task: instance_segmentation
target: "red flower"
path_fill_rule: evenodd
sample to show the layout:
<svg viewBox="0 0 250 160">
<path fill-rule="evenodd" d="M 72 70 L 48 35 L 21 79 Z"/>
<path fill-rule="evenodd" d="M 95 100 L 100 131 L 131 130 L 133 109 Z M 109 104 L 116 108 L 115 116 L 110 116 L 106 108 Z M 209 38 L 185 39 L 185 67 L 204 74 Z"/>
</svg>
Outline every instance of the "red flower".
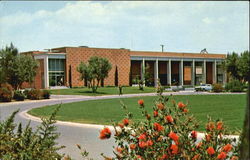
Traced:
<svg viewBox="0 0 250 160">
<path fill-rule="evenodd" d="M 232 149 L 232 145 L 230 144 L 228 144 L 223 147 L 223 151 L 227 152 L 226 153 L 230 151 Z"/>
<path fill-rule="evenodd" d="M 227 156 L 225 152 L 221 152 L 217 157 L 217 159 L 222 160 L 224 160 Z"/>
<path fill-rule="evenodd" d="M 111 134 L 111 133 L 110 129 L 106 127 L 107 128 L 105 128 L 100 131 L 100 135 L 99 138 L 102 139 L 106 139 L 110 138 Z"/>
<path fill-rule="evenodd" d="M 127 118 L 123 120 L 123 123 L 126 127 L 129 123 L 129 118 L 128 120 Z"/>
<path fill-rule="evenodd" d="M 192 159 L 193 160 L 199 160 L 200 158 L 200 154 L 196 154 Z"/>
<path fill-rule="evenodd" d="M 209 147 L 207 150 L 207 152 L 209 155 L 213 155 L 215 152 L 213 147 Z"/>
<path fill-rule="evenodd" d="M 179 108 L 181 109 L 187 106 L 181 102 L 179 102 L 178 105 Z"/>
<path fill-rule="evenodd" d="M 164 109 L 164 105 L 162 103 L 158 103 L 160 104 L 157 104 L 157 106 L 159 110 L 163 110 Z"/>
<path fill-rule="evenodd" d="M 223 129 L 223 122 L 219 121 L 218 123 L 217 121 L 217 130 L 219 130 Z"/>
<path fill-rule="evenodd" d="M 146 140 L 146 136 L 144 132 L 143 134 L 142 134 L 137 138 L 140 140 Z"/>
<path fill-rule="evenodd" d="M 138 99 L 138 104 L 142 106 L 144 105 L 144 100 L 140 99 L 139 101 Z"/>
<path fill-rule="evenodd" d="M 152 146 L 153 145 L 153 141 L 152 140 L 148 140 L 147 142 L 147 146 Z"/>
<path fill-rule="evenodd" d="M 143 158 L 139 155 L 137 155 L 136 158 L 136 160 L 144 160 L 144 158 Z"/>
<path fill-rule="evenodd" d="M 139 147 L 142 148 L 148 147 L 147 146 L 147 142 L 141 141 L 139 143 Z"/>
<path fill-rule="evenodd" d="M 154 129 L 159 132 L 163 130 L 165 128 L 162 126 L 158 123 L 154 123 Z"/>
<path fill-rule="evenodd" d="M 158 111 L 154 111 L 154 117 L 157 117 L 158 115 Z"/>
<path fill-rule="evenodd" d="M 133 150 L 136 148 L 136 144 L 130 144 L 130 149 Z"/>
<path fill-rule="evenodd" d="M 165 120 L 166 118 L 167 122 L 172 123 L 173 121 L 173 119 L 171 115 L 167 115 L 166 117 L 165 115 Z"/>
<path fill-rule="evenodd" d="M 194 139 L 198 138 L 197 137 L 197 131 L 192 131 L 191 133 L 191 137 Z"/>
<path fill-rule="evenodd" d="M 171 150 L 172 155 L 173 154 L 177 154 L 178 152 L 178 146 L 174 144 L 172 144 L 170 148 Z"/>
<path fill-rule="evenodd" d="M 179 137 L 177 134 L 171 131 L 168 135 L 168 136 L 176 142 L 178 141 Z"/>
</svg>

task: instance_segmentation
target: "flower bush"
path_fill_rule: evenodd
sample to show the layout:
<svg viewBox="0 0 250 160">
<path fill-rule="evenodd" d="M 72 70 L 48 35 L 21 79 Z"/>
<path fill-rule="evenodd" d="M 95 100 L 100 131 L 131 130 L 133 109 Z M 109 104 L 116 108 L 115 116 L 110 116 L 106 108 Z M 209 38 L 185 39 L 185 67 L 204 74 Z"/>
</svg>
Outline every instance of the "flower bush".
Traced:
<svg viewBox="0 0 250 160">
<path fill-rule="evenodd" d="M 115 157 L 111 158 L 104 157 L 107 159 L 125 159 L 144 160 L 153 159 L 157 160 L 174 159 L 199 160 L 204 159 L 220 159 L 218 160 L 230 159 L 234 160 L 238 159 L 238 146 L 232 144 L 236 143 L 236 139 L 229 138 L 225 137 L 226 128 L 223 122 L 220 120 L 213 121 L 209 116 L 206 126 L 206 131 L 203 138 L 199 138 L 197 130 L 198 126 L 197 120 L 193 116 L 189 114 L 188 104 L 181 102 L 170 101 L 169 97 L 162 96 L 162 93 L 158 93 L 159 97 L 155 102 L 152 113 L 148 113 L 146 105 L 142 99 L 138 100 L 138 106 L 141 110 L 142 115 L 146 120 L 139 122 L 133 120 L 133 115 L 128 111 L 126 106 L 122 104 L 123 108 L 126 112 L 126 117 L 119 123 L 114 123 L 114 138 L 117 145 L 114 151 Z M 110 131 L 107 127 L 100 131 L 100 139 L 107 139 L 112 136 Z"/>
<path fill-rule="evenodd" d="M 14 93 L 14 94 L 13 98 L 18 101 L 24 101 L 25 97 L 24 93 L 23 93 L 20 91 L 16 90 Z"/>
</svg>

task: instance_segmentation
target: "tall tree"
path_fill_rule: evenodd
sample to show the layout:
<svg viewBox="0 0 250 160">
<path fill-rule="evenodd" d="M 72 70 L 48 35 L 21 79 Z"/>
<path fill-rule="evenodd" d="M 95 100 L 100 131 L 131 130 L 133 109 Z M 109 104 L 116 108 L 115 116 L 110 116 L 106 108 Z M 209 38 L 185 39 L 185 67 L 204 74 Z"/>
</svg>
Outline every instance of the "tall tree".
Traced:
<svg viewBox="0 0 250 160">
<path fill-rule="evenodd" d="M 77 70 L 80 74 L 80 79 L 87 81 L 89 86 L 92 88 L 92 92 L 96 92 L 101 80 L 103 80 L 108 77 L 108 74 L 112 67 L 112 66 L 109 61 L 105 58 L 98 57 L 94 56 L 95 57 L 91 57 L 88 61 L 88 64 L 84 64 L 82 61 L 80 64 L 77 68 Z"/>
<path fill-rule="evenodd" d="M 231 78 L 236 79 L 242 81 L 249 81 L 249 71 L 250 67 L 249 55 L 249 51 L 244 51 L 244 52 L 240 54 L 240 55 L 234 52 L 231 53 L 233 54 L 228 54 L 226 59 L 223 64 L 223 68 L 228 72 Z"/>
<path fill-rule="evenodd" d="M 11 45 L 6 47 L 0 51 L 0 71 L 1 69 L 0 79 L 1 83 L 5 83 L 6 82 L 12 85 L 13 88 L 16 89 L 20 88 L 21 84 L 24 82 L 32 83 L 36 74 L 36 70 L 38 66 L 37 62 L 30 56 L 22 55 L 18 54 L 18 51 L 16 47 L 11 43 Z"/>
</svg>

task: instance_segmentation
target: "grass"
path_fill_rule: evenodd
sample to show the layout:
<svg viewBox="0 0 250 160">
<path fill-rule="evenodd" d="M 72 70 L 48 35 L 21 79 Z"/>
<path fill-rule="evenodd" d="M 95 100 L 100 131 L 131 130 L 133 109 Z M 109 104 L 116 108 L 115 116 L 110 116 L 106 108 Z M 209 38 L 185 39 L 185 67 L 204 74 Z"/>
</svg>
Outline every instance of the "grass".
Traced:
<svg viewBox="0 0 250 160">
<path fill-rule="evenodd" d="M 62 89 L 56 89 L 50 90 L 51 92 L 51 94 L 60 95 L 80 95 L 93 96 L 110 95 L 115 95 L 119 94 L 119 90 L 118 87 L 102 87 L 98 88 L 97 93 L 92 93 L 92 90 L 86 87 L 82 87 L 84 88 L 80 88 Z M 144 91 L 140 90 L 139 91 L 139 87 L 123 87 L 123 94 L 128 94 L 145 93 L 151 93 L 155 92 L 155 88 L 153 87 L 144 87 Z"/>
<path fill-rule="evenodd" d="M 175 101 L 189 102 L 189 107 L 191 113 L 198 119 L 201 125 L 200 124 L 199 132 L 204 130 L 205 123 L 207 120 L 207 115 L 211 115 L 213 119 L 221 118 L 229 128 L 230 131 L 235 131 L 242 128 L 244 117 L 246 102 L 246 95 L 235 95 L 232 94 L 228 95 L 182 95 L 174 96 Z M 101 124 L 112 124 L 111 120 L 117 122 L 122 120 L 125 114 L 121 109 L 120 99 L 105 99 L 101 100 L 96 100 L 77 102 L 65 104 L 62 104 L 61 108 L 56 117 L 58 120 L 76 122 L 84 123 Z M 151 114 L 152 112 L 153 101 L 157 98 L 154 96 L 149 96 L 147 97 L 141 97 L 127 98 L 121 99 L 127 106 L 129 111 L 133 113 L 134 119 L 135 121 L 139 121 L 143 120 L 140 110 L 137 103 L 138 99 L 144 99 L 147 109 Z M 29 113 L 35 116 L 41 116 L 48 117 L 58 105 L 54 105 L 38 108 L 32 109 Z"/>
</svg>

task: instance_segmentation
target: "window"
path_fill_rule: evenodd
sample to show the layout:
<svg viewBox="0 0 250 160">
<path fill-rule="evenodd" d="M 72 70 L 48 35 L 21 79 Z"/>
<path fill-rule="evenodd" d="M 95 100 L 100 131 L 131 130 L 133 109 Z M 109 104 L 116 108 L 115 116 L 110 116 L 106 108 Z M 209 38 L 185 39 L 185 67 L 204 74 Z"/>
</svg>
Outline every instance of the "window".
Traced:
<svg viewBox="0 0 250 160">
<path fill-rule="evenodd" d="M 49 59 L 49 85 L 52 86 L 61 86 L 65 85 L 65 59 Z"/>
</svg>

